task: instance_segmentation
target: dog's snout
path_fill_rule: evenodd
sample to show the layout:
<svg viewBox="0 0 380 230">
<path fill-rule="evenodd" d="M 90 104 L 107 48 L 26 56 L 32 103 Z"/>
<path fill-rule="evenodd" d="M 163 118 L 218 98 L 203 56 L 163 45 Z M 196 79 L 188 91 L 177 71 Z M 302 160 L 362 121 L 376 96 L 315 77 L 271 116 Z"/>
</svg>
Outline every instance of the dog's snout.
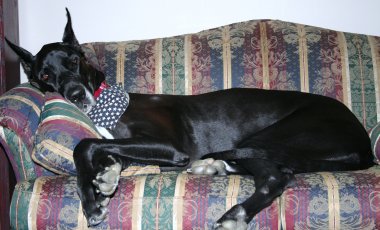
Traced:
<svg viewBox="0 0 380 230">
<path fill-rule="evenodd" d="M 77 103 L 75 102 L 80 102 L 84 100 L 86 96 L 85 90 L 82 88 L 78 88 L 74 90 L 68 95 L 68 99 L 72 102 Z"/>
<path fill-rule="evenodd" d="M 74 82 L 70 82 L 68 85 L 67 83 L 65 89 L 64 87 L 64 91 L 62 94 L 64 97 L 76 106 L 82 111 L 87 114 L 96 103 L 95 99 L 91 93 L 83 84 L 79 83 L 74 84 Z"/>
</svg>

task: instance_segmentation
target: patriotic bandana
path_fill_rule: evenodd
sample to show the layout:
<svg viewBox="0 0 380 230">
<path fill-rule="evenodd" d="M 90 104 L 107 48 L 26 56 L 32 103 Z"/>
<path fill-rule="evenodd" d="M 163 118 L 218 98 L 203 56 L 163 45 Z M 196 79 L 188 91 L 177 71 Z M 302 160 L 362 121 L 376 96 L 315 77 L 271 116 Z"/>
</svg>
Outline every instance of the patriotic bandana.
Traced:
<svg viewBox="0 0 380 230">
<path fill-rule="evenodd" d="M 109 87 L 105 83 L 103 88 L 102 86 L 101 92 L 97 95 L 93 95 L 96 97 L 96 104 L 87 115 L 93 121 L 95 125 L 109 129 L 114 129 L 119 119 L 124 112 L 128 106 L 129 102 L 129 96 L 120 84 L 113 86 Z"/>
</svg>

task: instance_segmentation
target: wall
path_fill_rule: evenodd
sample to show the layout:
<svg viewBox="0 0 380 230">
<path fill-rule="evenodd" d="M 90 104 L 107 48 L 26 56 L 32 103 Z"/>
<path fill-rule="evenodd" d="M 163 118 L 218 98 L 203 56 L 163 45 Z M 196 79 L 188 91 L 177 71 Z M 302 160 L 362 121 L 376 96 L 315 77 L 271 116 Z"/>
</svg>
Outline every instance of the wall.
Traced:
<svg viewBox="0 0 380 230">
<path fill-rule="evenodd" d="M 64 7 L 68 7 L 71 13 L 74 30 L 80 43 L 94 41 L 114 41 L 162 37 L 197 32 L 202 30 L 236 22 L 254 19 L 276 19 L 317 26 L 349 32 L 363 33 L 380 36 L 380 0 L 365 0 L 361 1 L 353 0 L 320 0 L 316 1 L 294 0 L 194 0 L 113 0 L 106 1 L 102 0 L 79 0 L 75 1 L 63 0 L 19 0 L 20 42 L 21 46 L 35 54 L 46 43 L 61 41 L 66 19 Z M 25 82 L 26 78 L 23 74 L 21 82 Z"/>
</svg>

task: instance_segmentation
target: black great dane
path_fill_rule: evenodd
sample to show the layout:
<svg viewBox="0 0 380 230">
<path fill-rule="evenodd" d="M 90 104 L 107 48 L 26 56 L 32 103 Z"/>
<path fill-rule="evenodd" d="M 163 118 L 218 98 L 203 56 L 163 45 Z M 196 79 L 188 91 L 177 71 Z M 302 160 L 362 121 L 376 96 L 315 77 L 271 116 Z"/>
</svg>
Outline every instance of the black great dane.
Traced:
<svg viewBox="0 0 380 230">
<path fill-rule="evenodd" d="M 341 103 L 328 97 L 298 92 L 254 89 L 230 89 L 200 95 L 186 96 L 130 94 L 130 104 L 113 130 L 107 130 L 115 139 L 83 139 L 74 150 L 74 158 L 78 175 L 78 191 L 86 218 L 91 226 L 99 224 L 107 215 L 107 206 L 110 198 L 116 190 L 120 172 L 132 162 L 159 165 L 162 170 L 188 170 L 193 174 L 248 174 L 254 177 L 256 190 L 251 197 L 227 211 L 214 225 L 214 229 L 246 229 L 249 222 L 256 214 L 266 207 L 289 186 L 296 173 L 321 171 L 354 170 L 369 168 L 373 163 L 369 138 L 366 131 L 352 112 Z M 28 51 L 9 42 L 12 49 L 19 55 L 30 82 L 43 91 L 57 91 L 86 113 L 96 104 L 93 95 L 105 78 L 103 74 L 88 64 L 73 31 L 69 12 L 67 11 L 68 20 L 62 42 L 47 44 L 34 56 Z"/>
</svg>

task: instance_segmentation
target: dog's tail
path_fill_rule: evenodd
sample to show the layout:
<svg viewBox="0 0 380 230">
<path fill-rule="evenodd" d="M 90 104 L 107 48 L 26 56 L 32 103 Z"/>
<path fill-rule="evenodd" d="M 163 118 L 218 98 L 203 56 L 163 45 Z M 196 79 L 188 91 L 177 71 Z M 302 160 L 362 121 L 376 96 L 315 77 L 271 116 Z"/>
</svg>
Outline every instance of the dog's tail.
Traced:
<svg viewBox="0 0 380 230">
<path fill-rule="evenodd" d="M 239 148 L 225 151 L 210 153 L 203 156 L 202 159 L 211 158 L 219 160 L 230 161 L 235 161 L 251 159 L 258 159 L 265 160 L 277 163 L 279 165 L 288 167 L 292 168 L 296 172 L 306 172 L 329 171 L 338 171 L 355 170 L 364 169 L 359 163 L 350 163 L 339 161 L 328 160 L 320 159 L 310 159 L 296 154 L 290 155 L 280 151 L 279 152 L 275 152 L 259 150 L 258 151 L 251 148 Z"/>
</svg>

